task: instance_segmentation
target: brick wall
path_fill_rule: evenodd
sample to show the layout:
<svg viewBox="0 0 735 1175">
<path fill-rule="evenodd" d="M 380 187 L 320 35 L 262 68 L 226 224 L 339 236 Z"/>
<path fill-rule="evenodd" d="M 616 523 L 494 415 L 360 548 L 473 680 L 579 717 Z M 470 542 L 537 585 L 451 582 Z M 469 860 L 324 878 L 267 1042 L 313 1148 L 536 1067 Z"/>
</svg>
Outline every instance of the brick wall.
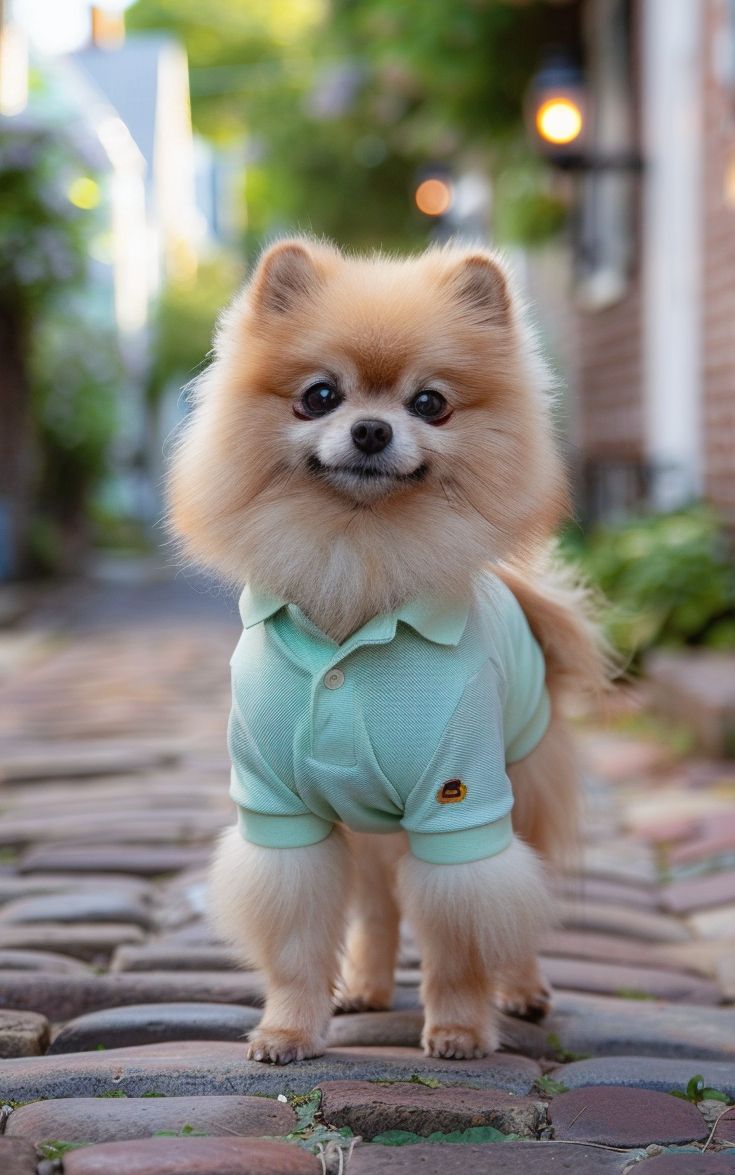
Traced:
<svg viewBox="0 0 735 1175">
<path fill-rule="evenodd" d="M 717 41 L 724 36 L 728 6 L 721 0 L 706 0 L 706 21 L 703 58 L 703 269 L 702 278 L 703 300 L 701 331 L 702 355 L 705 492 L 731 526 L 735 526 L 735 88 L 727 88 L 715 74 L 715 64 L 718 58 Z"/>
</svg>

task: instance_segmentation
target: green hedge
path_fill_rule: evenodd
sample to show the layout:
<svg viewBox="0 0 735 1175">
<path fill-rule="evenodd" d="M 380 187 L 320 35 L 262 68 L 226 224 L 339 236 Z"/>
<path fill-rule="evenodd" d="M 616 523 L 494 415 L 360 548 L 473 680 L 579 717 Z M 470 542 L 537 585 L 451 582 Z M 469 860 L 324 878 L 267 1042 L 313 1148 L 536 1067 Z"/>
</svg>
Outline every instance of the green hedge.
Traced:
<svg viewBox="0 0 735 1175">
<path fill-rule="evenodd" d="M 726 534 L 715 514 L 703 504 L 672 513 L 636 518 L 617 525 L 602 525 L 587 533 L 569 528 L 560 539 L 563 556 L 580 566 L 589 580 L 605 595 L 611 605 L 607 622 L 608 634 L 614 645 L 627 657 L 638 657 L 651 647 L 699 645 L 715 649 L 735 649 L 735 568 Z"/>
</svg>

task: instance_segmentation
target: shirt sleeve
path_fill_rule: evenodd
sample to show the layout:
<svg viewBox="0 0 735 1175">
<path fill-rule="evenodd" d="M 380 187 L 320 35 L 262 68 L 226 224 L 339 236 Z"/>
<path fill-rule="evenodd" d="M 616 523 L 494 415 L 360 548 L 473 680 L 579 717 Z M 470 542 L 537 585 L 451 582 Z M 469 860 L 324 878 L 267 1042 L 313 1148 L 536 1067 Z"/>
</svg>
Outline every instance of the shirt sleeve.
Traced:
<svg viewBox="0 0 735 1175">
<path fill-rule="evenodd" d="M 232 764 L 230 794 L 238 809 L 238 824 L 243 838 L 252 843 L 270 847 L 303 847 L 321 841 L 331 832 L 333 825 L 310 812 L 296 793 L 276 773 L 264 758 L 249 728 L 244 701 L 238 688 L 237 675 L 233 670 L 233 697 L 228 729 L 228 746 Z"/>
<path fill-rule="evenodd" d="M 506 684 L 503 718 L 503 725 L 506 763 L 514 763 L 526 757 L 538 744 L 545 733 L 550 719 L 550 704 L 545 682 L 545 661 L 541 648 L 532 634 L 523 610 L 513 594 L 506 588 L 503 610 L 504 630 L 504 665 Z"/>
<path fill-rule="evenodd" d="M 489 660 L 469 681 L 426 770 L 407 797 L 402 825 L 408 833 L 411 850 L 418 858 L 437 864 L 463 863 L 490 857 L 506 848 L 512 840 L 511 811 L 513 800 L 510 783 L 506 772 L 503 741 L 502 682 L 495 662 Z"/>
</svg>

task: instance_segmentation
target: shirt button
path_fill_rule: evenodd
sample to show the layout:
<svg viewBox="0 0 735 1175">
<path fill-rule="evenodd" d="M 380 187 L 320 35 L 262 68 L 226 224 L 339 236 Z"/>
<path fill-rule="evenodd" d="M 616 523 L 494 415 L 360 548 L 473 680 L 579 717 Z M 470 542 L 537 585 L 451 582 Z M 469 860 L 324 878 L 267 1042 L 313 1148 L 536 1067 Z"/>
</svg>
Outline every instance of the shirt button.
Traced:
<svg viewBox="0 0 735 1175">
<path fill-rule="evenodd" d="M 344 673 L 339 669 L 335 668 L 327 672 L 323 680 L 326 687 L 331 690 L 339 689 L 344 684 L 345 678 Z"/>
</svg>

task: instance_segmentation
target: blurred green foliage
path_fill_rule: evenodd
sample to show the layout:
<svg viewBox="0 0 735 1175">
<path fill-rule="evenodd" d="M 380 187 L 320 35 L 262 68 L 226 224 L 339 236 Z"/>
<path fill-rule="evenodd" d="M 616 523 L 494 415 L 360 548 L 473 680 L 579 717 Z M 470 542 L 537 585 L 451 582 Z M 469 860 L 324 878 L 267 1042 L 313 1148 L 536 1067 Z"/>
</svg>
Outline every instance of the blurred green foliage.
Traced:
<svg viewBox="0 0 735 1175">
<path fill-rule="evenodd" d="M 192 281 L 171 281 L 162 291 L 154 315 L 151 346 L 151 364 L 148 384 L 150 399 L 157 401 L 171 384 L 179 387 L 193 377 L 202 366 L 210 349 L 216 319 L 237 288 L 241 276 L 239 266 L 225 255 L 217 255 L 201 265 Z"/>
<path fill-rule="evenodd" d="M 529 159 L 522 123 L 524 94 L 546 46 L 560 40 L 573 44 L 578 31 L 575 6 L 553 7 L 538 0 L 522 5 L 496 0 L 427 0 L 410 4 L 375 0 L 209 0 L 205 20 L 198 0 L 139 0 L 126 13 L 130 30 L 169 29 L 183 40 L 190 60 L 193 122 L 198 131 L 220 142 L 247 136 L 250 155 L 247 173 L 248 243 L 257 246 L 267 234 L 296 227 L 360 247 L 419 248 L 425 243 L 429 223 L 413 208 L 412 194 L 419 171 L 432 165 L 460 171 L 466 161 L 497 176 L 520 155 Z M 549 175 L 536 169 L 536 193 L 506 191 L 518 210 L 504 215 L 505 192 L 499 189 L 496 200 L 498 235 L 535 244 L 556 233 L 564 220 L 564 208 L 546 190 Z"/>
<path fill-rule="evenodd" d="M 735 649 L 735 571 L 723 528 L 711 510 L 702 505 L 696 505 L 674 513 L 638 518 L 616 525 L 598 526 L 588 534 L 569 528 L 562 537 L 561 554 L 580 566 L 591 583 L 600 589 L 612 605 L 608 618 L 608 636 L 625 657 L 637 657 L 653 646 L 703 645 L 715 649 Z"/>
<path fill-rule="evenodd" d="M 102 195 L 92 165 L 73 136 L 59 127 L 17 120 L 5 124 L 0 134 L 0 323 L 4 364 L 0 370 L 0 412 L 5 424 L 5 442 L 0 435 L 0 495 L 9 505 L 21 546 L 10 554 L 19 569 L 54 570 L 77 557 L 90 497 L 105 468 L 116 424 L 115 405 L 123 375 L 114 334 L 99 324 L 98 289 L 86 286 L 89 274 L 88 249 L 100 227 L 94 210 Z"/>
</svg>

